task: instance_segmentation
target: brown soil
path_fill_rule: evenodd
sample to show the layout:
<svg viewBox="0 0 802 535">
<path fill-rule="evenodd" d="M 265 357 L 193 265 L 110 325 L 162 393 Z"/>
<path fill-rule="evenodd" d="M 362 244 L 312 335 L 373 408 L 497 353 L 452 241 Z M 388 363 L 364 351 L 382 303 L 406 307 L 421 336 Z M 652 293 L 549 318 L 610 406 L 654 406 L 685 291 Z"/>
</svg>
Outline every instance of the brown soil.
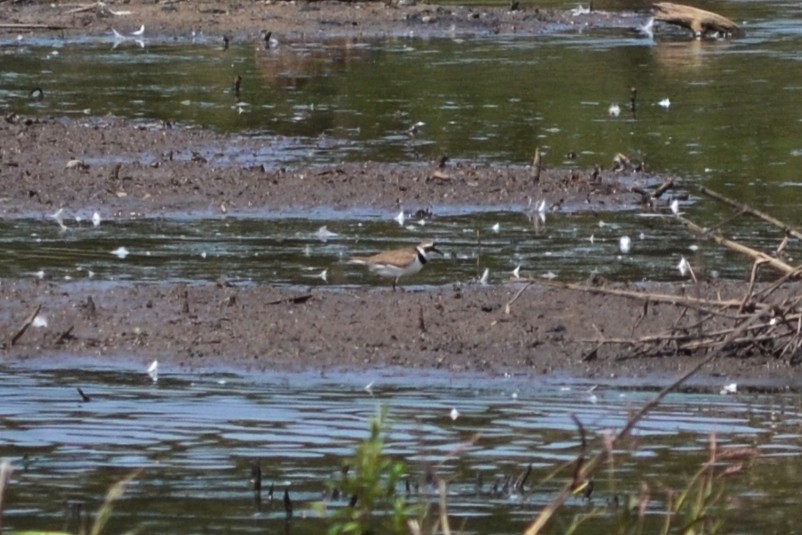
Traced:
<svg viewBox="0 0 802 535">
<path fill-rule="evenodd" d="M 595 338 L 632 336 L 636 322 L 638 335 L 665 330 L 681 312 L 672 305 L 652 305 L 642 320 L 643 302 L 533 284 L 505 311 L 521 284 L 437 288 L 422 292 L 393 292 L 387 287 L 348 290 L 324 288 L 307 295 L 268 285 L 232 287 L 225 284 L 125 285 L 80 284 L 20 279 L 0 283 L 1 355 L 8 360 L 85 354 L 145 362 L 156 357 L 172 367 L 200 368 L 225 365 L 245 369 L 319 369 L 394 366 L 491 373 L 566 374 L 602 380 L 639 377 L 653 383 L 664 382 L 699 360 L 697 356 L 621 359 L 619 350 L 605 348 L 587 359 Z M 44 217 L 61 207 L 97 207 L 116 218 L 157 217 L 189 212 L 223 211 L 233 214 L 268 208 L 301 208 L 317 206 L 395 208 L 399 199 L 418 201 L 422 208 L 447 204 L 498 205 L 517 203 L 528 196 L 560 199 L 552 210 L 599 210 L 635 207 L 640 199 L 633 186 L 649 187 L 668 178 L 636 172 L 546 170 L 536 184 L 530 168 L 424 164 L 396 166 L 369 162 L 324 168 L 259 169 L 239 167 L 215 158 L 216 150 L 230 140 L 217 134 L 173 125 L 108 119 L 60 120 L 8 116 L 0 124 L 0 212 L 5 218 Z M 212 35 L 258 40 L 260 31 L 273 28 L 287 38 L 445 34 L 539 33 L 573 25 L 629 27 L 634 14 L 597 13 L 580 17 L 557 11 L 424 6 L 392 7 L 377 3 L 297 3 L 132 2 L 106 3 L 114 11 L 130 10 L 132 15 L 106 16 L 97 10 L 69 13 L 76 6 L 0 2 L 0 19 L 8 23 L 65 25 L 65 32 L 103 34 L 113 26 L 130 31 L 143 21 L 151 33 L 180 36 L 193 30 Z M 758 379 L 776 387 L 793 386 L 798 372 L 786 362 L 757 356 L 716 361 L 705 372 L 714 384 Z M 692 290 L 705 296 L 738 296 L 745 290 L 738 284 L 702 283 Z M 24 321 L 40 304 L 49 326 L 29 329 L 12 341 Z M 93 163 L 108 154 L 123 155 L 123 164 Z M 676 285 L 659 291 L 681 293 L 687 288 Z M 192 150 L 205 147 L 201 158 Z"/>
<path fill-rule="evenodd" d="M 32 24 L 45 24 L 60 28 L 67 34 L 109 34 L 113 27 L 122 32 L 134 31 L 145 23 L 148 36 L 159 35 L 182 37 L 191 34 L 221 37 L 225 35 L 235 40 L 258 39 L 262 31 L 269 31 L 284 40 L 348 37 L 353 38 L 369 38 L 399 36 L 454 35 L 466 36 L 516 33 L 530 35 L 569 28 L 598 27 L 634 28 L 636 14 L 599 11 L 593 13 L 576 15 L 566 11 L 526 7 L 527 2 L 521 2 L 521 8 L 514 11 L 498 8 L 451 6 L 433 6 L 405 0 L 393 0 L 389 2 L 356 2 L 236 1 L 232 2 L 179 0 L 155 1 L 132 0 L 104 2 L 106 7 L 95 7 L 92 3 L 0 2 L 0 15 L 5 23 Z"/>
</svg>

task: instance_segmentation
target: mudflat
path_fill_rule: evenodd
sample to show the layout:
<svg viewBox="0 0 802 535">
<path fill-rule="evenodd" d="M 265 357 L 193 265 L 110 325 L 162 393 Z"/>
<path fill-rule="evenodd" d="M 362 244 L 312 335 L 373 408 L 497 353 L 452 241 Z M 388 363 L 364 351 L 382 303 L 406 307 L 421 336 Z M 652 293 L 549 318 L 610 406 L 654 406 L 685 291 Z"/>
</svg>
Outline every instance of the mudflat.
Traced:
<svg viewBox="0 0 802 535">
<path fill-rule="evenodd" d="M 320 285 L 305 292 L 267 284 L 233 285 L 226 282 L 189 284 L 79 283 L 22 278 L 0 281 L 0 354 L 5 360 L 91 356 L 147 362 L 155 358 L 175 368 L 234 367 L 238 369 L 363 369 L 387 366 L 494 374 L 561 374 L 592 379 L 641 378 L 643 384 L 662 384 L 704 359 L 711 348 L 640 357 L 630 344 L 601 342 L 639 338 L 695 322 L 686 305 L 646 300 L 541 281 L 512 280 L 498 285 L 452 285 L 417 291 L 392 291 L 389 284 L 350 289 Z M 474 206 L 511 204 L 529 196 L 548 196 L 577 211 L 637 206 L 645 191 L 675 178 L 630 168 L 544 169 L 536 182 L 532 168 L 420 162 L 397 165 L 373 162 L 274 169 L 243 167 L 210 157 L 193 157 L 193 147 L 223 147 L 233 139 L 211 131 L 162 122 L 93 117 L 80 120 L 7 114 L 0 123 L 0 214 L 5 218 L 43 218 L 63 207 L 98 207 L 115 219 L 168 217 L 184 213 L 216 213 L 231 217 L 257 210 L 316 207 L 396 209 L 399 198 L 419 202 L 421 208 L 459 202 Z M 154 34 L 184 36 L 193 31 L 213 40 L 253 41 L 255 47 L 263 46 L 263 31 L 272 31 L 283 39 L 458 35 L 465 38 L 498 34 L 536 34 L 576 25 L 626 28 L 635 26 L 641 14 L 596 12 L 579 14 L 557 10 L 489 8 L 345 2 L 147 2 L 133 1 L 95 4 L 0 3 L 0 19 L 16 26 L 3 32 L 60 32 L 66 35 L 107 34 L 114 28 L 131 33 L 142 23 Z M 801 375 L 790 360 L 754 352 L 746 358 L 715 358 L 702 372 L 712 386 L 735 381 L 776 388 L 795 388 Z M 587 286 L 718 300 L 741 299 L 749 289 L 743 281 L 708 281 L 684 284 L 639 286 L 590 280 Z M 126 155 L 127 164 L 85 164 L 109 153 Z M 29 325 L 35 312 L 47 318 L 47 328 Z M 254 143 L 238 137 L 237 144 Z M 784 288 L 785 297 L 797 287 Z"/>
</svg>

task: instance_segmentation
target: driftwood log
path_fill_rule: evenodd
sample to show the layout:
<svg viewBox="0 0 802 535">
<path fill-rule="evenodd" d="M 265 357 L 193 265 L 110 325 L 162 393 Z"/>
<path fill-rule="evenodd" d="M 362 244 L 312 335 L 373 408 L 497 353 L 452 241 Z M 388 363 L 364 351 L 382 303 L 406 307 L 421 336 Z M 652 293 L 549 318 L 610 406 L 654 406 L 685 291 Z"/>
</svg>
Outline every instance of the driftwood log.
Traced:
<svg viewBox="0 0 802 535">
<path fill-rule="evenodd" d="M 654 3 L 654 20 L 676 25 L 689 29 L 693 32 L 695 36 L 700 37 L 710 32 L 720 33 L 726 35 L 742 35 L 742 30 L 738 25 L 729 19 L 715 13 L 686 5 L 667 2 Z"/>
</svg>

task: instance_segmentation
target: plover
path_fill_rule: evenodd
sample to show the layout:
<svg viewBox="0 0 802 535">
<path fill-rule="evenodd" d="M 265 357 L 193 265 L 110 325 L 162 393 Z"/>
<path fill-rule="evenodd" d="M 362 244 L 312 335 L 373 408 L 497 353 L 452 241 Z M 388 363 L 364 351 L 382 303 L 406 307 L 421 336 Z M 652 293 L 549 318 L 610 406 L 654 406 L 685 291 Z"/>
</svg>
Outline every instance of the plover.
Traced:
<svg viewBox="0 0 802 535">
<path fill-rule="evenodd" d="M 393 290 L 395 290 L 400 278 L 419 272 L 428 260 L 428 254 L 432 252 L 443 253 L 436 248 L 435 242 L 425 241 L 416 246 L 404 247 L 386 251 L 367 257 L 351 257 L 349 263 L 367 266 L 372 272 L 380 276 L 393 279 Z"/>
</svg>

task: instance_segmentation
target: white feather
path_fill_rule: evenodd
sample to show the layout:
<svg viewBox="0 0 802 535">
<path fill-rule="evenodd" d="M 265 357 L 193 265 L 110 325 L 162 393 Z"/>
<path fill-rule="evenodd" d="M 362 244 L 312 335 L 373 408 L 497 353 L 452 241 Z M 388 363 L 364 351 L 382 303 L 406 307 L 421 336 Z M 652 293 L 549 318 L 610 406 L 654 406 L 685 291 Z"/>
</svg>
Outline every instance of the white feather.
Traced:
<svg viewBox="0 0 802 535">
<path fill-rule="evenodd" d="M 630 253 L 631 247 L 631 239 L 627 236 L 622 236 L 619 241 L 619 246 L 621 253 L 626 254 Z"/>
<path fill-rule="evenodd" d="M 148 368 L 147 371 L 148 374 L 154 383 L 158 381 L 158 361 L 154 360 Z"/>
<path fill-rule="evenodd" d="M 478 281 L 480 285 L 487 285 L 489 278 L 490 269 L 486 267 L 482 275 Z"/>
</svg>

